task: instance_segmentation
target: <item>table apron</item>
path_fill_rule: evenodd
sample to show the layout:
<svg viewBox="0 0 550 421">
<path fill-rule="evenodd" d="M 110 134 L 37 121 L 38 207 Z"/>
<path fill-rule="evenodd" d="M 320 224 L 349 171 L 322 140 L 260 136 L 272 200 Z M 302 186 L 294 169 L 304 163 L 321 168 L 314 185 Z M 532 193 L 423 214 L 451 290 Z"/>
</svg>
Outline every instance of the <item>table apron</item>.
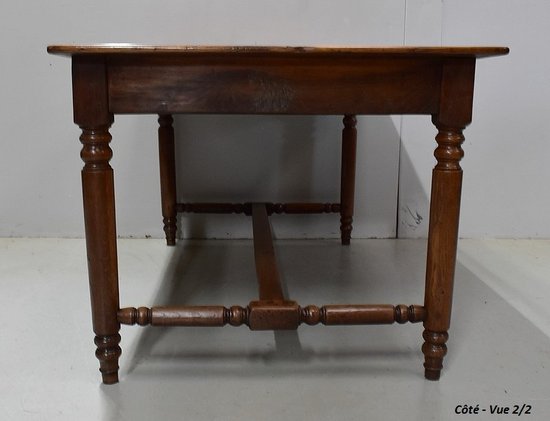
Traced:
<svg viewBox="0 0 550 421">
<path fill-rule="evenodd" d="M 209 62 L 190 60 L 149 60 L 145 63 L 126 58 L 107 61 L 108 97 L 110 113 L 144 113 L 279 114 L 433 114 L 438 112 L 443 60 L 437 59 L 389 58 L 371 58 L 367 60 L 342 60 L 333 62 L 297 59 L 259 60 L 222 60 Z"/>
</svg>

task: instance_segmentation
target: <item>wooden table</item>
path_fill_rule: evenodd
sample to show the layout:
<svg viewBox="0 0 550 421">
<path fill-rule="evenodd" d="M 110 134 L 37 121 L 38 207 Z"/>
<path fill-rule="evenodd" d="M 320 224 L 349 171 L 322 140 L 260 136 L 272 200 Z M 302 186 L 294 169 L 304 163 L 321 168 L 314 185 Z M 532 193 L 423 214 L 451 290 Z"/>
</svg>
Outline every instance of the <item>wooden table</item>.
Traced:
<svg viewBox="0 0 550 421">
<path fill-rule="evenodd" d="M 122 44 L 83 46 L 58 45 L 47 47 L 50 53 L 71 56 L 72 62 L 74 121 L 82 130 L 82 178 L 85 226 L 93 325 L 103 382 L 109 384 L 118 382 L 118 360 L 121 353 L 119 329 L 121 324 L 195 326 L 247 325 L 253 330 L 296 329 L 301 323 L 331 325 L 424 322 L 425 378 L 439 380 L 448 339 L 456 255 L 462 172 L 459 162 L 462 157 L 463 129 L 471 122 L 475 63 L 478 58 L 507 54 L 509 49 L 501 47 L 421 47 L 353 48 L 139 46 Z M 352 226 L 355 170 L 356 114 L 429 114 L 437 130 L 435 155 L 437 163 L 433 171 L 424 305 L 355 304 L 349 305 L 301 306 L 283 295 L 276 266 L 268 217 L 272 213 L 339 212 L 341 221 L 342 244 L 349 245 Z M 110 127 L 116 114 L 158 114 L 162 210 L 167 243 L 174 246 L 176 237 L 176 213 L 183 212 L 244 213 L 252 216 L 255 256 L 260 298 L 244 307 L 200 306 L 119 308 L 113 172 L 109 162 L 112 157 Z M 339 203 L 253 203 L 235 204 L 213 203 L 177 203 L 172 118 L 174 113 L 247 114 L 343 114 L 341 199 Z"/>
</svg>

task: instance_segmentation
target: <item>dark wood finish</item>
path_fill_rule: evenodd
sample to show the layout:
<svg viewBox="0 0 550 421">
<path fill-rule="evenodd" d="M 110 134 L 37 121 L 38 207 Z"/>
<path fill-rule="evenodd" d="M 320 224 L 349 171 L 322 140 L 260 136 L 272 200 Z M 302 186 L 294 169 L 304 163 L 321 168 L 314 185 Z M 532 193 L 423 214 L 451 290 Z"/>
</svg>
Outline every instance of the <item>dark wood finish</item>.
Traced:
<svg viewBox="0 0 550 421">
<path fill-rule="evenodd" d="M 157 307 L 151 313 L 151 324 L 158 326 L 168 326 L 172 325 L 181 326 L 223 326 L 225 310 L 222 306 L 198 306 L 193 308 L 187 307 L 176 308 L 174 307 Z"/>
<path fill-rule="evenodd" d="M 177 201 L 176 192 L 175 147 L 173 123 L 173 119 L 171 115 L 159 115 L 158 121 L 159 125 L 158 133 L 159 143 L 159 160 L 160 176 L 161 194 L 162 212 L 164 229 L 167 245 L 171 246 L 175 245 L 176 240 L 177 220 L 177 214 L 176 203 Z"/>
<path fill-rule="evenodd" d="M 475 60 L 448 60 L 444 63 L 442 70 L 440 109 L 438 114 L 433 117 L 433 122 L 439 130 L 436 139 L 438 146 L 434 152 L 437 162 L 432 175 L 432 182 L 425 296 L 426 319 L 424 322 L 425 330 L 423 335 L 425 342 L 422 348 L 425 358 L 425 378 L 432 380 L 439 380 L 443 359 L 447 351 L 446 344 L 450 322 L 457 243 L 462 177 L 462 170 L 459 163 L 464 154 L 461 145 L 465 139 L 461 131 L 471 122 L 475 65 Z"/>
<path fill-rule="evenodd" d="M 189 326 L 204 327 L 223 326 L 226 324 L 230 324 L 234 326 L 240 326 L 244 324 L 248 324 L 249 309 L 238 306 L 233 306 L 229 309 L 222 306 L 181 306 L 179 307 L 154 307 L 150 308 L 144 307 L 134 308 L 132 307 L 120 309 L 117 316 L 120 324 L 132 325 L 137 324 L 141 326 Z"/>
<path fill-rule="evenodd" d="M 340 212 L 340 203 L 264 203 L 268 215 L 285 213 L 288 214 L 307 214 L 330 213 L 336 213 Z M 250 215 L 252 214 L 252 203 L 177 203 L 177 212 L 225 214 L 233 214 L 231 213 Z"/>
<path fill-rule="evenodd" d="M 340 211 L 341 219 L 340 218 L 341 241 L 342 245 L 350 245 L 352 228 L 354 205 L 355 183 L 356 155 L 357 134 L 356 125 L 357 120 L 355 115 L 346 115 L 343 120 L 344 128 L 342 134 L 341 180 L 341 207 Z"/>
<path fill-rule="evenodd" d="M 230 325 L 235 326 L 247 325 L 252 330 L 297 329 L 300 324 L 304 323 L 312 326 L 317 324 L 330 325 L 355 325 L 404 323 L 408 322 L 415 323 L 423 321 L 425 317 L 425 308 L 418 305 L 327 305 L 320 307 L 310 305 L 302 308 L 293 301 L 280 301 L 276 302 L 262 301 L 253 301 L 247 307 L 235 306 L 228 308 L 221 306 L 200 306 L 123 308 L 118 311 L 118 321 L 122 324 L 130 325 L 175 326 L 187 326 L 206 327 Z"/>
<path fill-rule="evenodd" d="M 256 270 L 259 287 L 259 299 L 267 301 L 280 301 L 284 300 L 284 296 L 281 285 L 279 272 L 277 267 L 270 225 L 265 204 L 254 203 L 252 206 L 253 232 L 254 242 L 254 251 Z"/>
<path fill-rule="evenodd" d="M 408 321 L 415 322 L 421 321 L 423 317 L 422 309 L 418 306 L 412 306 L 408 307 L 404 305 L 392 306 L 394 305 L 326 305 L 320 311 L 320 322 L 326 325 L 343 325 L 382 324 L 391 324 L 395 322 L 404 323 Z M 312 313 L 316 313 L 313 309 Z"/>
<path fill-rule="evenodd" d="M 299 305 L 295 301 L 275 300 L 260 300 L 250 302 L 248 307 L 249 311 L 248 324 L 251 330 L 295 330 L 299 326 L 301 313 Z"/>
<path fill-rule="evenodd" d="M 82 157 L 85 163 L 82 176 L 93 324 L 104 383 L 116 383 L 120 348 L 119 323 L 214 326 L 247 324 L 253 329 L 294 329 L 300 324 L 354 324 L 424 322 L 425 377 L 434 380 L 440 377 L 450 321 L 462 174 L 459 162 L 462 157 L 463 130 L 471 121 L 475 61 L 479 58 L 507 54 L 509 49 L 501 47 L 411 47 L 337 48 L 139 46 L 111 44 L 86 46 L 49 46 L 50 53 L 72 56 L 74 120 L 82 129 Z M 280 212 L 301 213 L 342 211 L 343 225 L 342 241 L 346 244 L 351 226 L 353 203 L 352 167 L 355 132 L 353 116 L 357 114 L 401 114 L 429 114 L 438 131 L 433 174 L 424 306 L 350 305 L 309 306 L 302 308 L 295 302 L 283 298 L 276 266 L 267 214 Z M 161 170 L 164 174 L 163 217 L 168 218 L 167 241 L 172 242 L 174 211 L 239 213 L 254 214 L 255 247 L 261 298 L 247 307 L 214 307 L 128 308 L 119 310 L 113 182 L 109 129 L 115 113 L 145 113 L 161 115 Z M 174 113 L 319 114 L 344 115 L 342 186 L 341 210 L 336 204 L 175 204 L 173 189 L 171 123 L 167 116 Z"/>
<path fill-rule="evenodd" d="M 46 47 L 49 53 L 70 56 L 79 55 L 130 56 L 153 55 L 161 57 L 174 55 L 181 56 L 214 57 L 271 56 L 291 56 L 305 58 L 317 57 L 332 60 L 348 57 L 367 58 L 376 56 L 425 58 L 434 57 L 460 57 L 481 58 L 508 54 L 509 49 L 505 47 L 493 46 L 469 46 L 433 47 L 427 46 L 363 47 L 327 47 L 301 46 L 297 47 L 265 46 L 202 46 L 180 45 L 148 45 L 112 43 L 104 44 L 80 45 L 54 45 Z"/>
<path fill-rule="evenodd" d="M 181 213 L 200 213 L 223 214 L 239 214 L 252 215 L 252 203 L 210 203 L 177 203 L 177 211 Z"/>
<path fill-rule="evenodd" d="M 96 336 L 94 341 L 97 347 L 96 355 L 100 362 L 100 370 L 105 384 L 118 383 L 118 360 L 121 353 L 119 327 L 116 315 L 119 306 L 118 280 L 113 171 L 109 163 L 113 153 L 110 147 L 111 136 L 108 130 L 113 120 L 112 114 L 108 111 L 106 66 L 102 60 L 85 57 L 75 57 L 73 64 L 74 121 L 83 130 L 80 139 L 82 144 L 81 157 L 85 164 L 82 170 L 82 185 L 87 252 L 93 328 Z"/>
<path fill-rule="evenodd" d="M 340 212 L 340 203 L 266 203 L 268 215 L 275 214 L 311 214 L 332 213 L 336 213 Z"/>
<path fill-rule="evenodd" d="M 407 57 L 389 58 L 377 57 L 367 60 L 352 57 L 334 61 L 314 57 L 306 61 L 301 57 L 259 57 L 253 56 L 213 58 L 209 69 L 205 72 L 205 59 L 198 57 L 158 57 L 152 56 L 137 57 L 110 58 L 109 81 L 109 99 L 111 110 L 115 113 L 167 113 L 282 114 L 384 114 L 393 113 L 408 114 L 415 113 L 432 114 L 438 110 L 438 92 L 432 88 L 438 85 L 440 76 L 437 66 L 442 60 L 435 58 L 421 61 Z M 144 57 L 148 59 L 150 65 L 146 67 L 142 65 Z"/>
</svg>

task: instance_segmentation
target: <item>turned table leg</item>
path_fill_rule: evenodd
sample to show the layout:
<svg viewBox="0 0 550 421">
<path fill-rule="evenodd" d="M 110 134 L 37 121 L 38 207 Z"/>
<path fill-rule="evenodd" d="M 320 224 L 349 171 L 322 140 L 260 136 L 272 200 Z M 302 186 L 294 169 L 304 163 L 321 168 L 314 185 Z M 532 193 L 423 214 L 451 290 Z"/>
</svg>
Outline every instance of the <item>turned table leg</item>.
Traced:
<svg viewBox="0 0 550 421">
<path fill-rule="evenodd" d="M 463 156 L 461 145 L 464 141 L 463 130 L 471 122 L 475 65 L 475 59 L 448 59 L 443 62 L 440 87 L 439 111 L 431 118 L 438 131 L 436 139 L 438 145 L 434 153 L 437 162 L 432 174 L 432 181 L 426 274 L 425 297 L 424 307 L 426 312 L 423 337 L 425 341 L 422 348 L 425 358 L 425 377 L 430 380 L 438 380 L 443 366 L 443 359 L 447 352 L 446 345 L 450 323 L 457 247 L 462 178 L 462 170 L 459 162 Z"/>
<path fill-rule="evenodd" d="M 463 155 L 461 145 L 464 139 L 461 128 L 452 128 L 438 125 L 439 132 L 436 137 L 438 146 L 434 154 L 438 162 L 433 171 L 426 276 L 425 299 L 425 306 L 427 314 L 424 324 L 425 329 L 423 335 L 425 341 L 422 350 L 425 356 L 425 377 L 430 380 L 438 380 L 443 364 L 443 359 L 447 351 L 446 342 L 448 338 L 448 331 L 450 323 L 457 244 L 462 175 L 462 171 L 459 162 Z"/>
<path fill-rule="evenodd" d="M 159 123 L 158 135 L 159 139 L 159 155 L 160 177 L 161 192 L 162 212 L 164 229 L 167 245 L 171 246 L 175 245 L 176 239 L 177 222 L 176 197 L 176 181 L 175 158 L 175 147 L 173 123 L 173 119 L 171 115 L 159 115 L 158 121 Z"/>
<path fill-rule="evenodd" d="M 342 134 L 341 182 L 341 196 L 340 200 L 341 206 L 340 212 L 341 218 L 340 220 L 341 240 L 342 245 L 350 245 L 353 218 L 354 204 L 355 177 L 356 163 L 356 146 L 357 140 L 356 119 L 356 115 L 345 115 L 343 119 L 344 127 Z"/>
<path fill-rule="evenodd" d="M 91 56 L 75 56 L 72 61 L 73 71 L 73 89 L 74 121 L 83 130 L 80 139 L 82 144 L 81 157 L 84 162 L 82 173 L 82 183 L 86 242 L 93 328 L 95 333 L 96 355 L 100 362 L 100 369 L 104 383 L 111 384 L 118 382 L 118 360 L 121 353 L 119 332 L 120 326 L 117 317 L 119 302 L 114 187 L 113 171 L 109 163 L 112 156 L 112 151 L 109 145 L 111 138 L 109 128 L 113 121 L 113 116 L 109 109 L 107 91 L 107 75 L 105 63 L 101 57 Z"/>
<path fill-rule="evenodd" d="M 96 355 L 100 362 L 100 370 L 105 384 L 118 383 L 118 360 L 121 353 L 119 330 L 120 326 L 117 320 L 119 301 L 117 261 L 113 171 L 109 164 L 112 153 L 109 144 L 111 136 L 106 125 L 98 127 L 82 127 L 81 141 L 83 145 L 81 156 L 85 163 L 82 173 L 82 182 L 86 239 L 93 328 L 95 333 Z"/>
</svg>

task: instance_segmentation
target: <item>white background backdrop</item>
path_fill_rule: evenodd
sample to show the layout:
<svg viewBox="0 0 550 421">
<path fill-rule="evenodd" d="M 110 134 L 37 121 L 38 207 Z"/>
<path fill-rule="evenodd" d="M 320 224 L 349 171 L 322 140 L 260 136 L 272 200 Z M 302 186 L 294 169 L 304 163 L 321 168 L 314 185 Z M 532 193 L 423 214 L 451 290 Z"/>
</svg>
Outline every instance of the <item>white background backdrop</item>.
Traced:
<svg viewBox="0 0 550 421">
<path fill-rule="evenodd" d="M 547 42 L 550 37 L 550 6 L 546 0 L 288 0 L 268 1 L 246 0 L 129 1 L 22 0 L 4 4 L 0 16 L 0 117 L 1 139 L 0 168 L 0 236 L 45 236 L 82 237 L 83 231 L 80 190 L 79 130 L 72 123 L 69 59 L 46 55 L 47 44 L 68 43 L 127 42 L 167 44 L 322 45 L 503 45 L 511 47 L 510 56 L 478 61 L 473 123 L 465 132 L 464 186 L 461 231 L 462 237 L 550 237 L 549 214 L 550 147 L 547 120 L 550 115 L 550 65 Z M 295 200 L 338 201 L 341 117 L 302 117 L 186 116 L 176 118 L 179 199 L 193 201 Z M 427 116 L 362 117 L 359 121 L 358 164 L 354 237 L 425 237 L 427 230 L 428 202 L 435 132 Z M 155 116 L 119 116 L 112 127 L 117 203 L 118 235 L 162 237 Z M 228 238 L 249 236 L 249 220 L 237 216 L 184 217 L 185 235 Z M 281 217 L 273 218 L 277 237 L 336 237 L 339 223 L 336 216 Z"/>
</svg>

